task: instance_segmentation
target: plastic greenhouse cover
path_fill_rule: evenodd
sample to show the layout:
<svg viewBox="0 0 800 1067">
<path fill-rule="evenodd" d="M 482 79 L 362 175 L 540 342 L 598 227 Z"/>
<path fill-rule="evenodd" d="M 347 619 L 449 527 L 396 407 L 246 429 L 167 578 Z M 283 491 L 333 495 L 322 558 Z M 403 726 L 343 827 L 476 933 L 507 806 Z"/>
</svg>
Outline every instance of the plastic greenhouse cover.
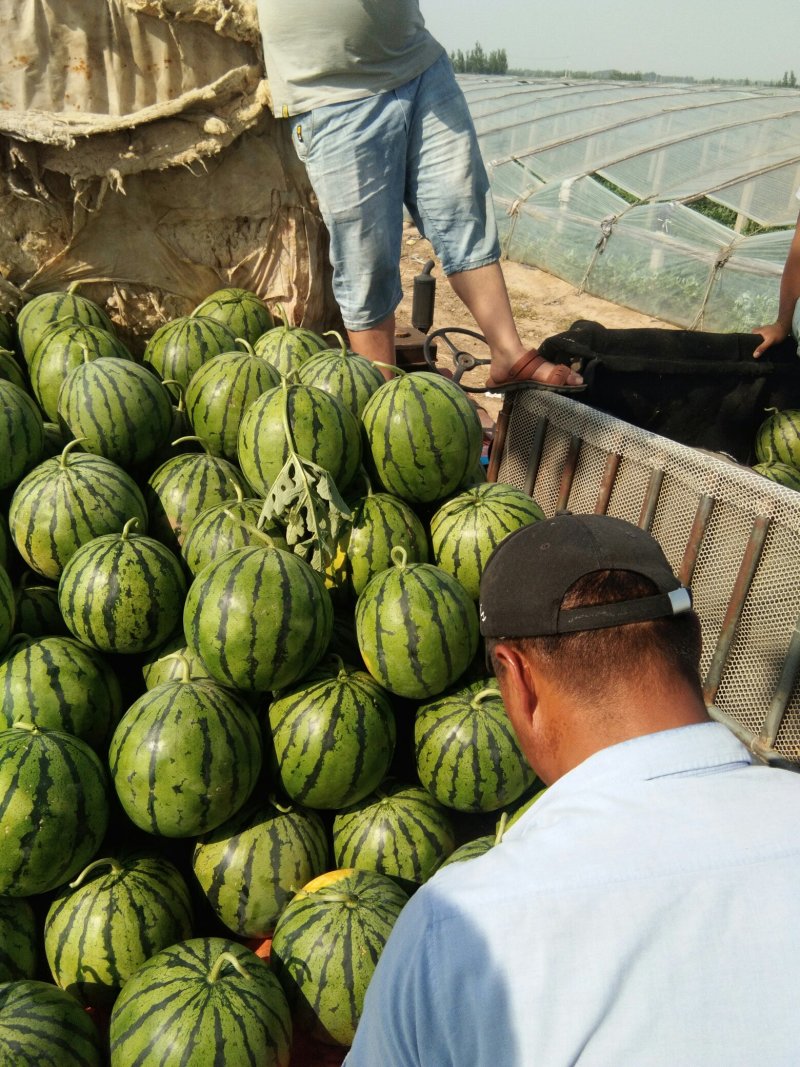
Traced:
<svg viewBox="0 0 800 1067">
<path fill-rule="evenodd" d="M 489 167 L 505 255 L 553 272 L 595 294 L 680 325 L 722 330 L 748 330 L 773 319 L 777 309 L 779 279 L 800 205 L 794 195 L 800 184 L 800 92 L 789 90 L 599 82 L 522 82 L 516 79 L 463 76 L 461 81 L 476 122 L 482 151 Z M 703 199 L 715 202 L 731 212 L 731 226 L 694 210 L 691 203 Z M 760 228 L 779 228 L 773 233 L 751 232 Z"/>
</svg>

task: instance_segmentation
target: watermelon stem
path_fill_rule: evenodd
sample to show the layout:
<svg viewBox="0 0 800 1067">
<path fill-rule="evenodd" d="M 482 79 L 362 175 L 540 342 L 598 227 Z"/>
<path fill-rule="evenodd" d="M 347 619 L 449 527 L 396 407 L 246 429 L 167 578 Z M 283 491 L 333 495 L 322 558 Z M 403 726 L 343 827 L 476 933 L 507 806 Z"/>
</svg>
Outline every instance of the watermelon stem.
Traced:
<svg viewBox="0 0 800 1067">
<path fill-rule="evenodd" d="M 131 530 L 138 526 L 140 520 L 136 517 L 133 517 L 126 522 L 120 535 L 123 540 L 127 540 L 129 538 Z"/>
<path fill-rule="evenodd" d="M 391 550 L 390 557 L 392 561 L 398 569 L 403 570 L 406 568 L 408 559 L 406 550 L 401 546 L 395 546 Z"/>
<path fill-rule="evenodd" d="M 496 699 L 500 699 L 500 692 L 495 688 L 487 687 L 476 694 L 476 695 L 471 702 L 471 708 L 474 710 L 480 710 L 482 704 L 491 698 Z"/>
<path fill-rule="evenodd" d="M 495 845 L 499 844 L 502 840 L 505 832 L 508 820 L 508 814 L 505 810 L 501 815 L 498 825 L 495 838 Z"/>
<path fill-rule="evenodd" d="M 180 668 L 180 677 L 177 679 L 182 683 L 187 683 L 191 681 L 191 665 L 186 656 L 179 651 L 176 651 L 161 658 L 167 660 L 177 660 Z"/>
<path fill-rule="evenodd" d="M 240 526 L 251 534 L 263 541 L 267 546 L 274 547 L 274 542 L 271 536 L 265 532 L 259 525 L 255 526 L 236 515 L 227 508 L 223 510 L 223 515 L 230 521 Z M 243 498 L 239 490 L 239 503 L 241 503 Z M 260 517 L 259 523 L 263 521 Z"/>
<path fill-rule="evenodd" d="M 354 354 L 352 351 L 348 349 L 345 340 L 339 332 L 334 330 L 323 332 L 323 337 L 333 336 L 337 340 L 341 348 L 340 355 L 343 357 L 347 357 Z"/>
<path fill-rule="evenodd" d="M 188 435 L 179 438 L 171 442 L 172 447 L 182 443 L 193 442 L 199 442 L 205 451 L 206 451 L 207 455 L 212 455 L 205 440 L 195 435 Z"/>
<path fill-rule="evenodd" d="M 73 439 L 66 444 L 60 455 L 60 467 L 65 470 L 68 465 L 66 461 L 69 454 L 72 450 L 86 440 L 85 436 Z"/>
<path fill-rule="evenodd" d="M 93 871 L 101 866 L 110 866 L 112 874 L 119 874 L 123 869 L 122 865 L 116 858 L 110 857 L 95 860 L 82 870 L 75 880 L 69 883 L 69 888 L 78 888 L 88 876 Z"/>
<path fill-rule="evenodd" d="M 241 977 L 251 980 L 252 976 L 246 971 L 239 960 L 231 952 L 223 952 L 216 960 L 208 976 L 208 980 L 209 984 L 214 984 L 219 978 L 226 963 L 231 964 Z"/>
<path fill-rule="evenodd" d="M 180 412 L 184 412 L 185 390 L 183 384 L 179 381 L 175 379 L 165 379 L 162 383 L 165 387 L 170 386 L 174 386 L 178 395 L 178 403 L 176 406 L 176 410 Z"/>
<path fill-rule="evenodd" d="M 245 338 L 239 337 L 235 339 L 237 344 L 242 346 L 245 352 L 252 357 L 257 358 L 252 344 Z"/>
</svg>

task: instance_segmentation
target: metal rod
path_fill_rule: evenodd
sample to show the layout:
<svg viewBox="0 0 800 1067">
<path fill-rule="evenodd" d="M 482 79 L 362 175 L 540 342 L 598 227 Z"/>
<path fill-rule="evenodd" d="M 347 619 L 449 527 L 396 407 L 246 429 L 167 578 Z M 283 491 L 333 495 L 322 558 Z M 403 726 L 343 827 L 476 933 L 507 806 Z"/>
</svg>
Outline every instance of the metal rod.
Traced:
<svg viewBox="0 0 800 1067">
<path fill-rule="evenodd" d="M 715 498 L 707 494 L 703 494 L 699 500 L 689 537 L 685 550 L 679 573 L 679 577 L 683 585 L 690 586 L 699 554 L 708 526 L 715 503 Z"/>
<path fill-rule="evenodd" d="M 607 458 L 600 485 L 600 488 L 594 509 L 594 514 L 605 514 L 607 510 L 621 461 L 621 456 L 615 453 L 610 453 Z"/>
<path fill-rule="evenodd" d="M 580 453 L 582 441 L 577 435 L 571 435 L 567 454 L 562 472 L 559 490 L 559 495 L 556 510 L 561 511 L 566 509 L 569 499 Z"/>
<path fill-rule="evenodd" d="M 653 522 L 664 477 L 664 471 L 659 469 L 652 469 L 646 493 L 643 501 L 638 523 L 639 527 L 650 532 Z"/>
<path fill-rule="evenodd" d="M 775 744 L 781 724 L 794 688 L 800 666 L 800 619 L 792 634 L 786 656 L 784 660 L 780 676 L 759 737 L 759 742 L 772 748 Z"/>
<path fill-rule="evenodd" d="M 731 595 L 715 649 L 704 684 L 705 703 L 712 704 L 716 698 L 722 676 L 748 594 L 758 566 L 771 520 L 765 516 L 757 516 L 754 522 Z"/>
<path fill-rule="evenodd" d="M 514 404 L 514 395 L 512 391 L 505 395 L 503 404 L 496 423 L 494 438 L 490 447 L 489 462 L 487 470 L 487 481 L 496 483 L 504 452 L 508 429 Z"/>
<path fill-rule="evenodd" d="M 548 416 L 542 415 L 537 423 L 528 464 L 524 486 L 524 491 L 528 496 L 532 496 L 542 457 L 546 435 L 549 424 Z"/>
</svg>

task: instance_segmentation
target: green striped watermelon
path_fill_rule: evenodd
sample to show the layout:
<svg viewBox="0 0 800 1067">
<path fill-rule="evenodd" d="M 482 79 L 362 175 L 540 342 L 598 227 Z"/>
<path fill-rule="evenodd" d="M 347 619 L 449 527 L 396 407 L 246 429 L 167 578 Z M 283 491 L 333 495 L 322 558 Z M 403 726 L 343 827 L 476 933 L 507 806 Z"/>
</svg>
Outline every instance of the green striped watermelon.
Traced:
<svg viewBox="0 0 800 1067">
<path fill-rule="evenodd" d="M 8 381 L 15 385 L 27 392 L 28 385 L 25 374 L 18 362 L 12 351 L 6 348 L 0 347 L 0 379 Z"/>
<path fill-rule="evenodd" d="M 200 367 L 189 381 L 185 395 L 186 411 L 194 433 L 204 441 L 206 447 L 214 455 L 236 462 L 239 427 L 245 411 L 258 396 L 280 384 L 280 373 L 267 362 L 253 354 L 246 352 L 224 353 L 214 357 Z"/>
<path fill-rule="evenodd" d="M 120 534 L 110 534 L 95 538 L 80 547 L 67 562 L 59 582 L 59 604 L 64 621 L 72 634 L 86 644 L 101 651 L 127 653 L 148 651 L 163 643 L 179 623 L 187 584 L 180 562 L 168 548 L 151 538 L 131 532 L 138 521 L 132 518 Z"/>
<path fill-rule="evenodd" d="M 15 329 L 8 314 L 4 312 L 0 312 L 0 347 L 10 350 L 14 348 L 15 334 Z"/>
<path fill-rule="evenodd" d="M 22 389 L 10 382 L 0 379 L 0 490 L 13 486 L 24 474 L 39 461 L 44 447 L 44 427 L 42 417 L 33 399 Z"/>
<path fill-rule="evenodd" d="M 145 491 L 145 500 L 150 519 L 150 534 L 179 555 L 185 533 L 196 517 L 213 505 L 233 502 L 239 493 L 250 493 L 250 488 L 238 467 L 224 459 L 203 450 L 200 454 L 182 454 L 169 459 L 158 467 L 149 478 Z"/>
<path fill-rule="evenodd" d="M 327 831 L 318 813 L 293 805 L 280 803 L 272 797 L 252 801 L 215 830 L 199 839 L 195 847 L 192 862 L 195 875 L 216 915 L 234 933 L 251 938 L 264 937 L 271 933 L 279 916 L 289 901 L 300 888 L 327 869 L 328 851 Z"/>
<path fill-rule="evenodd" d="M 123 710 L 122 692 L 116 674 L 100 654 L 70 637 L 46 636 L 13 648 L 0 665 L 0 727 L 10 727 L 19 722 L 28 723 L 46 730 L 60 730 L 78 736 L 97 752 L 103 754 Z"/>
<path fill-rule="evenodd" d="M 333 333 L 340 343 L 340 348 L 323 349 L 301 365 L 297 374 L 297 381 L 302 384 L 316 387 L 334 396 L 359 418 L 369 398 L 383 385 L 385 380 L 380 367 L 373 362 L 349 350 L 340 335 Z"/>
<path fill-rule="evenodd" d="M 12 549 L 10 533 L 7 521 L 4 514 L 0 511 L 0 568 L 8 569 L 11 558 L 11 553 Z"/>
<path fill-rule="evenodd" d="M 166 837 L 191 837 L 210 831 L 234 814 L 248 799 L 260 771 L 262 759 L 261 736 L 256 718 L 240 697 L 210 682 L 188 678 L 188 670 L 182 679 L 160 684 L 139 697 L 124 715 L 114 732 L 109 751 L 110 770 L 119 799 L 130 820 L 144 831 Z"/>
<path fill-rule="evenodd" d="M 778 462 L 765 463 L 755 464 L 752 468 L 755 472 L 768 479 L 796 491 L 800 491 L 800 468 L 788 463 Z"/>
<path fill-rule="evenodd" d="M 44 334 L 56 321 L 68 320 L 88 324 L 113 332 L 113 324 L 101 307 L 93 301 L 76 293 L 66 292 L 53 292 L 37 295 L 21 308 L 17 316 L 17 328 L 19 347 L 25 361 L 29 364 L 38 345 Z"/>
<path fill-rule="evenodd" d="M 363 590 L 356 603 L 356 631 L 361 654 L 369 672 L 383 687 L 400 696 L 423 699 L 438 695 L 455 682 L 467 669 L 477 650 L 479 637 L 477 611 L 469 595 L 457 581 L 439 568 L 429 564 L 408 564 L 403 548 L 392 549 L 393 567 L 377 574 Z"/>
<path fill-rule="evenodd" d="M 304 886 L 287 905 L 278 921 L 272 941 L 271 962 L 286 992 L 298 1026 L 323 1041 L 346 1046 L 351 1044 L 363 1009 L 364 996 L 378 960 L 394 924 L 408 898 L 405 892 L 392 880 L 375 872 L 344 869 L 326 873 Z"/>
<path fill-rule="evenodd" d="M 491 553 L 505 536 L 520 527 L 544 518 L 544 513 L 537 503 L 523 492 L 511 486 L 497 483 L 487 483 L 461 493 L 441 506 L 431 519 L 430 528 L 435 561 L 439 567 L 458 580 L 474 600 L 478 600 L 481 575 Z"/>
<path fill-rule="evenodd" d="M 193 923 L 192 906 L 188 887 L 179 870 L 168 860 L 155 855 L 133 853 L 120 858 L 111 857 L 95 860 L 68 886 L 61 889 L 48 910 L 44 927 L 44 948 L 50 970 L 56 984 L 88 1006 L 110 1008 L 124 984 L 146 960 L 162 949 L 191 936 Z"/>
<path fill-rule="evenodd" d="M 318 352 L 327 348 L 326 340 L 307 328 L 292 326 L 285 322 L 267 331 L 254 342 L 254 350 L 256 355 L 265 360 L 277 369 L 283 377 L 297 371 L 303 364 Z"/>
<path fill-rule="evenodd" d="M 33 572 L 25 571 L 15 590 L 16 617 L 15 633 L 27 635 L 31 639 L 47 636 L 70 636 L 59 609 L 57 587 L 49 584 L 36 584 Z"/>
<path fill-rule="evenodd" d="M 342 403 L 320 389 L 309 386 L 285 384 L 261 394 L 247 409 L 240 424 L 238 454 L 241 469 L 256 492 L 265 495 L 285 464 L 289 454 L 286 432 L 288 426 L 298 454 L 328 471 L 341 492 L 353 480 L 361 461 L 361 438 L 358 420 Z"/>
<path fill-rule="evenodd" d="M 479 681 L 419 708 L 415 721 L 415 750 L 418 775 L 423 786 L 442 804 L 461 812 L 492 812 L 518 799 L 536 778 L 521 750 L 497 688 L 487 688 L 486 681 Z"/>
<path fill-rule="evenodd" d="M 356 802 L 376 788 L 389 769 L 396 741 L 395 719 L 385 693 L 368 674 L 341 666 L 336 676 L 296 689 L 288 695 L 274 700 L 269 709 L 269 722 L 281 786 L 292 800 L 312 808 L 334 809 Z"/>
<path fill-rule="evenodd" d="M 59 419 L 81 443 L 86 451 L 101 455 L 125 467 L 144 463 L 165 444 L 172 427 L 173 416 L 169 393 L 148 368 L 133 362 L 115 357 L 106 357 L 83 363 L 69 372 L 59 393 L 58 404 Z"/>
<path fill-rule="evenodd" d="M 373 469 L 382 485 L 387 491 L 411 503 L 428 503 L 442 499 L 456 490 L 479 459 L 482 447 L 482 429 L 476 410 L 459 387 L 439 374 L 418 371 L 387 382 L 367 402 L 362 415 L 368 453 Z"/>
<path fill-rule="evenodd" d="M 426 563 L 429 559 L 427 534 L 420 520 L 409 504 L 389 494 L 371 492 L 352 504 L 352 518 L 346 529 L 338 554 L 328 573 L 332 586 L 348 594 L 358 596 L 375 575 L 392 566 L 391 551 L 394 546 L 405 550 L 408 560 L 413 563 Z"/>
<path fill-rule="evenodd" d="M 215 291 L 203 300 L 194 310 L 192 315 L 211 318 L 226 325 L 236 338 L 241 338 L 252 344 L 264 333 L 272 328 L 274 324 L 273 317 L 263 300 L 254 293 L 243 288 L 227 287 Z"/>
<path fill-rule="evenodd" d="M 392 781 L 361 801 L 337 813 L 333 826 L 334 859 L 337 865 L 372 871 L 409 883 L 419 884 L 427 880 L 455 848 L 455 837 L 453 824 L 445 808 L 422 787 Z"/>
<path fill-rule="evenodd" d="M 26 899 L 0 896 L 0 983 L 33 978 L 36 974 L 37 966 L 39 931 L 34 910 Z"/>
<path fill-rule="evenodd" d="M 85 866 L 100 844 L 108 824 L 108 788 L 105 769 L 92 749 L 76 736 L 59 731 L 43 731 L 17 723 L 13 728 L 0 731 L 0 895 L 25 896 L 48 891 L 67 881 Z"/>
<path fill-rule="evenodd" d="M 479 857 L 489 851 L 496 844 L 496 839 L 494 835 L 484 835 L 473 839 L 457 847 L 442 863 L 441 867 L 449 866 L 454 863 L 460 862 Z"/>
<path fill-rule="evenodd" d="M 233 351 L 236 347 L 236 335 L 221 322 L 209 317 L 193 315 L 174 319 L 157 329 L 147 343 L 143 357 L 144 363 L 151 367 L 162 380 L 178 383 L 168 386 L 173 396 L 178 396 L 178 386 L 185 388 L 197 370 L 208 360 L 221 353 Z"/>
<path fill-rule="evenodd" d="M 79 547 L 95 537 L 121 531 L 128 520 L 135 516 L 143 533 L 147 526 L 147 512 L 143 495 L 131 476 L 110 459 L 92 454 L 73 452 L 80 442 L 70 441 L 60 455 L 46 460 L 35 467 L 16 487 L 9 509 L 9 524 L 17 550 L 31 569 L 43 577 L 58 580 L 67 562 Z"/>
<path fill-rule="evenodd" d="M 29 368 L 31 387 L 34 394 L 47 418 L 54 422 L 58 416 L 58 395 L 62 384 L 69 372 L 86 361 L 111 356 L 129 360 L 133 358 L 124 344 L 111 332 L 103 328 L 78 322 L 56 322 L 44 333 L 31 358 Z"/>
<path fill-rule="evenodd" d="M 771 413 L 761 424 L 756 432 L 754 447 L 756 459 L 759 464 L 768 464 L 781 463 L 800 468 L 800 409 L 787 409 L 783 410 L 769 409 Z"/>
<path fill-rule="evenodd" d="M 55 986 L 41 981 L 27 980 L 0 984 L 0 1062 L 11 1067 L 101 1067 L 105 1062 L 100 1036 L 95 1024 L 73 997 Z"/>
<path fill-rule="evenodd" d="M 333 614 L 329 596 L 319 575 L 298 556 L 273 547 L 253 547 L 231 551 L 199 571 L 189 589 L 184 611 L 184 630 L 189 648 L 198 655 L 210 674 L 220 683 L 247 691 L 264 692 L 293 684 L 314 667 L 325 652 L 332 634 Z"/>
<path fill-rule="evenodd" d="M 228 500 L 207 508 L 196 516 L 186 529 L 181 551 L 183 558 L 192 574 L 196 574 L 206 565 L 230 550 L 261 545 L 271 545 L 284 550 L 288 549 L 283 529 L 276 526 L 260 526 L 263 500 L 253 498 L 245 500 L 239 490 L 238 500 Z"/>
<path fill-rule="evenodd" d="M 126 983 L 114 1007 L 110 1025 L 111 1067 L 154 1066 L 218 1067 L 288 1067 L 291 1038 L 291 1019 L 286 997 L 270 967 L 253 952 L 234 941 L 214 937 L 182 941 L 150 958 Z"/>
<path fill-rule="evenodd" d="M 4 567 L 0 567 L 0 654 L 5 649 L 14 630 L 16 614 L 16 605 L 13 587 L 10 577 Z"/>
</svg>

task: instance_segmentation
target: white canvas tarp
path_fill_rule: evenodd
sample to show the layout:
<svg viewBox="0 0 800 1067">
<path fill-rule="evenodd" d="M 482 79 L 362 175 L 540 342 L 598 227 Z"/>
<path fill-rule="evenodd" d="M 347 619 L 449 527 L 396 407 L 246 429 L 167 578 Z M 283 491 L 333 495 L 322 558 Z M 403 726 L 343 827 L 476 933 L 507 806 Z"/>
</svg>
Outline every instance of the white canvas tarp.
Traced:
<svg viewBox="0 0 800 1067">
<path fill-rule="evenodd" d="M 303 168 L 293 151 L 285 124 L 271 118 L 254 0 L 0 0 L 0 307 L 12 311 L 28 296 L 77 284 L 81 293 L 103 302 L 122 331 L 142 339 L 166 319 L 188 312 L 214 289 L 233 284 L 256 292 L 271 304 L 282 302 L 294 321 L 321 328 L 335 322 L 325 233 Z"/>
</svg>

